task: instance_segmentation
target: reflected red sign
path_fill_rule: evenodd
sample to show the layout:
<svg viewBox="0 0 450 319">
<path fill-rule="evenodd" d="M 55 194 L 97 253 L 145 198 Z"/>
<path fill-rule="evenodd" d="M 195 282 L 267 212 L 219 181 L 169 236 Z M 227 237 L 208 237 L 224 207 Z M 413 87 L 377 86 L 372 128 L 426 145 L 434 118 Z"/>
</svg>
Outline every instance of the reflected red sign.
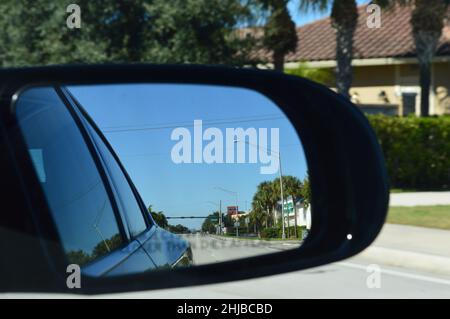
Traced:
<svg viewBox="0 0 450 319">
<path fill-rule="evenodd" d="M 228 206 L 227 209 L 227 214 L 231 215 L 235 215 L 238 214 L 238 206 Z"/>
</svg>

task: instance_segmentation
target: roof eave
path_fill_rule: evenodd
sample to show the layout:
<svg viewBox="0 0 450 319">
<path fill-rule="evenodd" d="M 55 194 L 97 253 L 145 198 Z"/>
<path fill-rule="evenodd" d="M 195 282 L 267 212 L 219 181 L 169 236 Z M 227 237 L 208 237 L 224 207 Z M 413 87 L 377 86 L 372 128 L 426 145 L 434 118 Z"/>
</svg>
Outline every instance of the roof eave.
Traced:
<svg viewBox="0 0 450 319">
<path fill-rule="evenodd" d="M 413 64 L 417 64 L 418 62 L 416 57 L 386 57 L 382 58 L 377 58 L 355 59 L 352 60 L 352 66 L 369 66 L 392 65 Z M 336 60 L 329 60 L 311 61 L 303 60 L 298 62 L 289 62 L 285 63 L 285 68 L 292 69 L 297 68 L 300 64 L 305 63 L 310 67 L 315 68 L 332 68 L 336 67 Z M 445 55 L 443 56 L 435 56 L 433 59 L 433 63 L 446 62 L 450 62 L 450 55 Z"/>
</svg>

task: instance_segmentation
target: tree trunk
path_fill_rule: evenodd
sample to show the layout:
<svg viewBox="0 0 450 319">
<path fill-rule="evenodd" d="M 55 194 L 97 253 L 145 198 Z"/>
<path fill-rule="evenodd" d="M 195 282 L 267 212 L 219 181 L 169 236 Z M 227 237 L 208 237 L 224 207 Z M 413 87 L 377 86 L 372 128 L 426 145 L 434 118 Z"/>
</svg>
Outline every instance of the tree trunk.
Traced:
<svg viewBox="0 0 450 319">
<path fill-rule="evenodd" d="M 290 238 L 291 237 L 290 230 L 290 215 L 288 211 L 287 218 L 287 238 Z"/>
<path fill-rule="evenodd" d="M 431 76 L 431 64 L 429 63 L 420 63 L 420 85 L 421 89 L 420 104 L 420 116 L 423 117 L 428 117 L 429 115 L 429 98 L 430 94 Z"/>
<path fill-rule="evenodd" d="M 415 44 L 417 57 L 419 62 L 420 72 L 421 99 L 420 115 L 425 117 L 429 115 L 429 100 L 431 80 L 431 70 L 432 60 L 435 55 L 444 24 L 444 19 L 449 5 L 445 1 L 439 0 L 416 0 L 414 9 L 411 18 L 412 31 Z"/>
<path fill-rule="evenodd" d="M 272 209 L 272 222 L 274 226 L 277 226 L 278 222 L 277 224 L 277 220 L 276 211 L 277 211 L 275 206 L 273 206 Z"/>
<path fill-rule="evenodd" d="M 274 52 L 273 56 L 274 70 L 279 72 L 283 72 L 284 70 L 284 54 L 278 52 Z"/>
<path fill-rule="evenodd" d="M 338 92 L 347 98 L 350 98 L 350 90 L 353 78 L 352 59 L 353 37 L 353 30 L 338 28 L 337 33 L 337 47 L 336 58 L 337 62 L 336 73 L 336 87 Z"/>
<path fill-rule="evenodd" d="M 294 219 L 295 217 L 294 226 L 294 230 L 295 238 L 298 238 L 297 227 L 298 226 L 297 223 L 297 210 L 295 206 L 295 201 L 294 204 Z M 294 199 L 294 196 L 293 197 Z"/>
<path fill-rule="evenodd" d="M 420 114 L 423 118 L 429 116 L 429 101 L 431 81 L 431 65 L 434 54 L 436 50 L 440 34 L 433 32 L 422 31 L 418 31 L 413 34 L 416 47 L 417 57 L 419 63 L 420 75 L 420 85 L 421 89 L 420 104 Z"/>
<path fill-rule="evenodd" d="M 336 60 L 337 64 L 336 71 L 336 86 L 338 92 L 347 98 L 351 98 L 349 91 L 351 87 L 353 76 L 352 64 L 353 52 L 353 36 L 356 28 L 358 16 L 356 0 L 334 0 L 333 4 L 331 17 L 333 26 L 336 30 Z"/>
</svg>

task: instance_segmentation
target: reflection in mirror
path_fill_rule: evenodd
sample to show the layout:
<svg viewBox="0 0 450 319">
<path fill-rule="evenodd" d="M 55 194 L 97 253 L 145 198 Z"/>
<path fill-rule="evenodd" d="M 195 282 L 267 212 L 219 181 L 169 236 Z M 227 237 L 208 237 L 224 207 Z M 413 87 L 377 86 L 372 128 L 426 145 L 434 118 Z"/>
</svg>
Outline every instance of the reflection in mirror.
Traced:
<svg viewBox="0 0 450 319">
<path fill-rule="evenodd" d="M 179 84 L 126 84 L 122 85 L 103 85 L 31 88 L 21 94 L 16 104 L 16 113 L 37 177 L 41 184 L 69 262 L 81 265 L 84 272 L 90 275 L 117 275 L 169 267 L 214 263 L 297 248 L 302 244 L 311 227 L 310 192 L 305 158 L 300 140 L 293 126 L 276 104 L 260 93 L 244 88 Z"/>
</svg>

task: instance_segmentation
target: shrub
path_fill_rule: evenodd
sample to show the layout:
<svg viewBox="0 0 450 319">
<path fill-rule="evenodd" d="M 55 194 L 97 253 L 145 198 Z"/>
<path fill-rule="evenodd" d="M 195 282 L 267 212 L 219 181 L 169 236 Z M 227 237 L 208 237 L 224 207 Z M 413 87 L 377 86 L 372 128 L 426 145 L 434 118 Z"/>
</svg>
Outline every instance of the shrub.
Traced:
<svg viewBox="0 0 450 319">
<path fill-rule="evenodd" d="M 261 231 L 261 238 L 281 238 L 281 234 L 280 236 L 279 233 L 280 229 L 276 227 L 271 227 L 269 228 L 265 228 L 262 230 Z"/>
<path fill-rule="evenodd" d="M 266 228 L 261 231 L 261 237 L 264 238 L 282 238 L 282 228 L 280 227 L 269 227 L 271 228 Z M 289 232 L 290 231 L 291 238 L 294 238 L 294 230 L 295 226 L 290 226 L 289 228 L 285 226 L 285 233 L 287 238 Z M 297 238 L 301 238 L 302 231 L 302 227 L 298 226 L 297 227 Z"/>
<path fill-rule="evenodd" d="M 251 229 L 246 228 L 248 227 L 239 227 L 238 231 L 239 235 L 253 234 L 252 233 Z M 234 227 L 230 227 L 228 231 L 230 236 L 235 236 L 236 234 L 236 228 Z"/>
<path fill-rule="evenodd" d="M 450 116 L 421 118 L 412 116 L 406 117 L 393 117 L 382 115 L 368 115 L 369 120 L 376 133 L 384 154 L 392 188 L 433 189 L 448 189 L 450 182 Z"/>
<path fill-rule="evenodd" d="M 316 68 L 310 67 L 307 63 L 303 62 L 304 63 L 300 63 L 298 67 L 294 69 L 287 69 L 284 71 L 288 74 L 294 75 L 306 78 L 313 81 L 326 85 L 330 86 L 334 83 L 335 79 L 334 72 L 332 68 Z"/>
<path fill-rule="evenodd" d="M 291 226 L 289 227 L 285 227 L 285 233 L 287 239 L 288 235 L 289 234 L 290 234 L 290 238 L 295 238 L 295 226 Z M 303 227 L 299 226 L 297 226 L 297 238 L 301 239 L 302 237 L 302 231 Z M 278 237 L 281 238 L 282 238 L 282 231 L 281 227 L 278 231 Z"/>
</svg>

